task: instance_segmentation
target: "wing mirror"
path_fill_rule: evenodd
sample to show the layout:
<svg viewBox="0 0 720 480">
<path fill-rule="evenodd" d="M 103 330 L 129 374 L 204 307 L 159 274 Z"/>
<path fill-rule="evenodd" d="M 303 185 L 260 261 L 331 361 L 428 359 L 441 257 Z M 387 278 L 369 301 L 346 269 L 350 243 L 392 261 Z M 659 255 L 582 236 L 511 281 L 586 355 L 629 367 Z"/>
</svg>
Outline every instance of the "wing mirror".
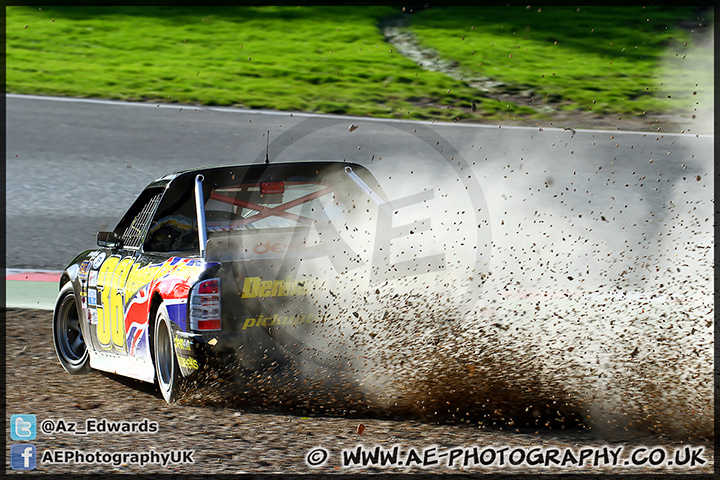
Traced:
<svg viewBox="0 0 720 480">
<path fill-rule="evenodd" d="M 101 231 L 97 233 L 97 245 L 101 247 L 107 247 L 111 248 L 113 247 L 122 248 L 122 242 L 117 233 L 113 232 Z"/>
</svg>

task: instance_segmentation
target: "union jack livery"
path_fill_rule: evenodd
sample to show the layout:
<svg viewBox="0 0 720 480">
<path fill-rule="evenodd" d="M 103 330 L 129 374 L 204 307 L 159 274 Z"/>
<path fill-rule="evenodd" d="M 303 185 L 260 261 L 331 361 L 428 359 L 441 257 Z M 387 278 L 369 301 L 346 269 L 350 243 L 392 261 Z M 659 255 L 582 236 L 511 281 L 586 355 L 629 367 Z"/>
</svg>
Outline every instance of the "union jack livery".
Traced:
<svg viewBox="0 0 720 480">
<path fill-rule="evenodd" d="M 337 162 L 299 162 L 210 168 L 174 173 L 154 181 L 141 193 L 113 231 L 97 233 L 98 248 L 81 253 L 64 269 L 53 317 L 53 338 L 58 357 L 65 370 L 73 375 L 96 369 L 156 383 L 168 404 L 178 399 L 186 380 L 214 361 L 231 361 L 248 370 L 296 361 L 303 357 L 302 336 L 323 323 L 319 307 L 328 292 L 320 272 L 346 272 L 358 263 L 349 255 L 334 255 L 334 251 L 348 252 L 347 235 L 355 221 L 385 206 L 385 196 L 373 176 L 361 165 Z"/>
</svg>

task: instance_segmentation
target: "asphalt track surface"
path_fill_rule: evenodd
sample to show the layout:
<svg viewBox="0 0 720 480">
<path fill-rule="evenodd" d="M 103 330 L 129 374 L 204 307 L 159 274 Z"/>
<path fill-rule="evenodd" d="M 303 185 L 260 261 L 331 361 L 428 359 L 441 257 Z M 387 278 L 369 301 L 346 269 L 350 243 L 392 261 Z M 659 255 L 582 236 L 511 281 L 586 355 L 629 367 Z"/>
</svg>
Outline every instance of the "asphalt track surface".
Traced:
<svg viewBox="0 0 720 480">
<path fill-rule="evenodd" d="M 707 168 L 701 162 L 712 156 L 713 137 L 684 134 L 627 133 L 615 131 L 580 131 L 480 125 L 435 125 L 419 121 L 442 137 L 431 144 L 395 126 L 413 126 L 412 122 L 386 121 L 188 106 L 89 101 L 7 95 L 6 154 L 7 268 L 62 269 L 78 252 L 94 246 L 97 230 L 112 229 L 137 195 L 152 180 L 170 172 L 199 167 L 250 163 L 263 160 L 267 132 L 271 141 L 305 120 L 304 131 L 316 130 L 277 155 L 271 145 L 270 161 L 319 160 L 349 160 L 368 166 L 388 192 L 437 186 L 441 180 L 458 176 L 436 148 L 451 147 L 458 151 L 472 167 L 490 208 L 491 226 L 497 232 L 507 206 L 516 211 L 527 210 L 526 194 L 507 200 L 520 182 L 528 189 L 539 188 L 544 196 L 532 198 L 533 203 L 552 207 L 554 195 L 573 178 L 596 176 L 599 167 L 614 171 L 612 178 L 617 186 L 627 183 L 635 188 L 618 189 L 609 195 L 594 192 L 594 204 L 588 205 L 586 198 L 576 198 L 576 214 L 593 211 L 600 194 L 605 207 L 636 203 L 645 196 L 645 204 L 625 211 L 626 218 L 641 218 L 668 198 L 669 189 L 652 196 L 636 185 L 638 177 L 662 175 L 664 180 L 707 173 Z M 711 196 L 711 177 L 694 186 L 705 188 Z M 350 133 L 349 125 L 359 125 Z"/>
<path fill-rule="evenodd" d="M 196 167 L 263 162 L 268 129 L 270 161 L 345 160 L 366 165 L 392 200 L 432 193 L 427 207 L 409 212 L 429 217 L 435 242 L 421 242 L 430 235 L 413 237 L 428 254 L 443 252 L 449 266 L 489 276 L 478 308 L 494 308 L 494 331 L 456 339 L 446 347 L 463 353 L 480 370 L 488 357 L 496 361 L 493 376 L 525 388 L 527 379 L 538 378 L 552 390 L 558 382 L 567 402 L 594 397 L 593 425 L 618 425 L 608 438 L 630 445 L 705 443 L 712 432 L 712 293 L 713 136 L 677 134 L 466 125 L 444 125 L 173 105 L 137 104 L 7 95 L 7 267 L 59 271 L 81 250 L 93 248 L 97 230 L 112 229 L 139 192 L 152 180 L 170 172 Z M 34 398 L 26 404 L 40 417 L 84 420 L 86 416 L 138 419 L 117 396 L 161 419 L 163 431 L 182 431 L 186 439 L 216 431 L 221 457 L 205 451 L 193 472 L 222 472 L 225 464 L 237 471 L 277 471 L 311 473 L 302 456 L 316 444 L 350 446 L 372 438 L 358 436 L 355 423 L 362 422 L 385 433 L 372 439 L 387 447 L 395 441 L 424 448 L 432 441 L 442 445 L 564 445 L 601 444 L 606 438 L 583 430 L 568 434 L 491 431 L 489 435 L 454 427 L 409 421 L 287 416 L 253 415 L 243 407 L 166 406 L 153 387 L 97 373 L 70 382 L 55 361 L 47 332 L 48 312 L 15 312 L 8 349 L 16 382 L 8 397 L 8 414 L 24 412 L 23 374 L 31 377 Z M 419 383 L 406 382 L 411 402 L 428 394 L 444 399 L 449 387 L 431 382 L 437 376 L 466 389 L 468 374 L 443 377 L 449 371 L 436 369 L 435 358 Z M 103 446 L 116 450 L 141 449 L 143 438 L 102 438 Z M 640 411 L 643 417 L 631 440 L 618 435 L 624 414 L 635 420 Z M 82 445 L 76 438 L 58 436 L 43 440 L 45 448 Z M 617 286 L 630 293 L 618 302 L 598 303 L 593 295 L 615 295 Z M 47 471 L 86 472 L 80 466 L 46 467 Z M 95 468 L 96 472 L 145 470 L 122 466 Z M 300 419 L 292 439 L 276 440 Z M 390 379 L 418 373 L 414 371 L 386 372 Z M 646 390 L 648 383 L 660 388 L 662 401 Z M 151 438 L 153 445 L 165 445 L 166 435 Z M 365 354 L 372 355 L 372 343 L 359 343 Z M 582 311 L 583 325 L 566 313 Z M 561 373 L 561 365 L 577 367 L 573 374 Z M 676 329 L 664 333 L 668 314 Z M 612 372 L 614 381 L 600 380 L 602 372 Z M 576 301 L 553 297 L 558 294 L 582 297 Z M 400 337 L 412 347 L 415 336 Z M 257 444 L 247 445 L 243 438 L 256 438 Z M 553 307 L 565 317 L 553 318 Z"/>
</svg>

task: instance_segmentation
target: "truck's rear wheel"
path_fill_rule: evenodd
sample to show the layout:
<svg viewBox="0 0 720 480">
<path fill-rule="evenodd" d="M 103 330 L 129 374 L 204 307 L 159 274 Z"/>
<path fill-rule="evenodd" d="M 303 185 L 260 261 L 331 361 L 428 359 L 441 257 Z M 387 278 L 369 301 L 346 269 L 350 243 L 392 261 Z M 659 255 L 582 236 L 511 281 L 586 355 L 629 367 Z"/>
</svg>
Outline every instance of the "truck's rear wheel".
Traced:
<svg viewBox="0 0 720 480">
<path fill-rule="evenodd" d="M 174 347 L 173 334 L 170 320 L 165 306 L 161 303 L 157 312 L 153 335 L 153 355 L 155 367 L 157 383 L 162 394 L 167 403 L 173 403 L 180 397 L 183 391 L 184 383 L 176 357 Z"/>
</svg>

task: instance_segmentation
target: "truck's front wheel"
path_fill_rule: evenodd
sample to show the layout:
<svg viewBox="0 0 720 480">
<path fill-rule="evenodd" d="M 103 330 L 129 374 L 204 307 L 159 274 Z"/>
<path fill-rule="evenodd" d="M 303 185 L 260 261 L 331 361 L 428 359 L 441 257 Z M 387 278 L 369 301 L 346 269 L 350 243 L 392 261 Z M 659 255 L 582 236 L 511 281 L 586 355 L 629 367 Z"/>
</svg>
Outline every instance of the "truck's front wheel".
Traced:
<svg viewBox="0 0 720 480">
<path fill-rule="evenodd" d="M 71 374 L 87 373 L 90 369 L 89 362 L 89 356 L 80 325 L 80 321 L 74 291 L 72 285 L 69 281 L 62 287 L 57 298 L 53 316 L 53 337 L 55 349 L 59 360 L 66 371 Z"/>
</svg>

